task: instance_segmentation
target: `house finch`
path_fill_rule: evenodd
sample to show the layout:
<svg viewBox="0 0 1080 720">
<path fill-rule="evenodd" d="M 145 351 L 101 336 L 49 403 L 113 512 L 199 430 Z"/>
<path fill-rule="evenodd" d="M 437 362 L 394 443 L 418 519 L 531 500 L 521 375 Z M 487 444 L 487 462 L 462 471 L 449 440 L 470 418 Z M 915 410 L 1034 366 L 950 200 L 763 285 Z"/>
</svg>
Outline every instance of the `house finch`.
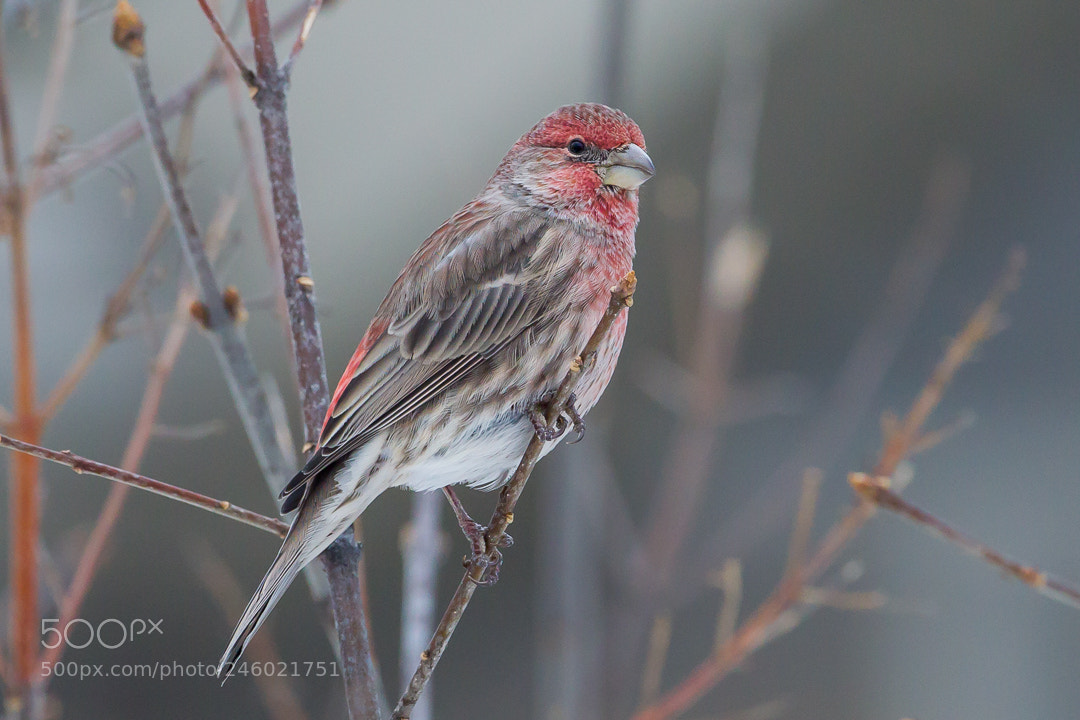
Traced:
<svg viewBox="0 0 1080 720">
<path fill-rule="evenodd" d="M 382 491 L 400 486 L 426 492 L 459 483 L 490 490 L 506 483 L 536 431 L 546 440 L 544 455 L 562 438 L 539 423 L 535 408 L 557 389 L 572 359 L 582 349 L 608 306 L 610 289 L 631 269 L 638 212 L 638 187 L 655 173 L 640 130 L 626 114 L 597 103 L 562 107 L 539 122 L 512 146 L 483 190 L 420 245 L 384 299 L 335 389 L 316 450 L 281 494 L 283 513 L 298 510 L 283 545 L 245 610 L 218 666 L 219 675 L 226 677 L 251 638 L 302 567 L 327 548 Z M 591 365 L 581 376 L 571 414 L 575 422 L 598 401 L 613 372 L 625 334 L 625 310 L 616 320 Z"/>
</svg>

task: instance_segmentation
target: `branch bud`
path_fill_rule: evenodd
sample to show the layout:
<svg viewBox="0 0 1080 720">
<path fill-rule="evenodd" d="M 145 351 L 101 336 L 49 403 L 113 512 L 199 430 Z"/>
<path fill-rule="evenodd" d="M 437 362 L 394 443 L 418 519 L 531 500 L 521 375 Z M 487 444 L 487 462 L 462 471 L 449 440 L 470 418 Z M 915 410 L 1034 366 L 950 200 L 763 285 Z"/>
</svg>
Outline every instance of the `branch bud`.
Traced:
<svg viewBox="0 0 1080 720">
<path fill-rule="evenodd" d="M 140 16 L 128 0 L 118 0 L 114 12 L 114 18 L 112 36 L 114 44 L 122 51 L 138 59 L 145 55 L 145 47 L 143 39 L 145 28 Z"/>
</svg>

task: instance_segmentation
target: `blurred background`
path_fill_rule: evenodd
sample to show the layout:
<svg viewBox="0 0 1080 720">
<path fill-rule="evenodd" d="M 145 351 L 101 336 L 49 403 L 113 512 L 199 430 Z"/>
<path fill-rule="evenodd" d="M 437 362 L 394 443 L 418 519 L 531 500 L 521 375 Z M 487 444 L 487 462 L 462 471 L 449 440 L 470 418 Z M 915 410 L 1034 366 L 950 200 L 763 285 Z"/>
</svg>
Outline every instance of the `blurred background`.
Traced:
<svg viewBox="0 0 1080 720">
<path fill-rule="evenodd" d="M 846 473 L 870 468 L 880 448 L 882 413 L 905 413 L 945 348 L 999 276 L 1015 243 L 1028 250 L 1023 285 L 1006 303 L 1007 326 L 960 372 L 929 426 L 966 428 L 914 460 L 906 497 L 1009 554 L 1066 578 L 1080 579 L 1080 330 L 1080 42 L 1080 4 L 1046 0 L 836 1 L 832 0 L 381 3 L 339 0 L 323 9 L 293 75 L 289 109 L 299 184 L 331 380 L 337 378 L 387 288 L 417 244 L 479 189 L 516 137 L 559 104 L 597 99 L 622 107 L 641 125 L 658 175 L 642 189 L 636 267 L 640 282 L 622 361 L 582 443 L 561 448 L 540 465 L 519 505 L 500 583 L 478 592 L 429 688 L 437 717 L 619 718 L 680 682 L 711 650 L 722 600 L 717 573 L 732 558 L 742 564 L 742 618 L 764 599 L 783 574 L 804 467 L 824 472 L 813 535 L 818 539 L 853 501 Z M 1046 600 L 892 515 L 874 518 L 820 583 L 864 601 L 862 609 L 817 608 L 716 686 L 685 716 L 695 718 L 1072 718 L 1080 707 L 1080 614 Z M 235 581 L 246 599 L 277 550 L 273 537 L 145 493 L 131 494 L 80 617 L 161 620 L 162 633 L 107 650 L 96 645 L 64 654 L 78 663 L 216 662 L 235 620 L 211 589 Z M 161 202 L 147 147 L 139 143 L 37 203 L 28 228 L 39 393 L 45 397 L 100 321 L 105 302 L 132 267 Z M 169 381 L 143 473 L 272 515 L 275 511 L 206 339 L 192 334 Z M 301 426 L 287 348 L 272 310 L 273 277 L 265 261 L 226 92 L 218 86 L 199 105 L 187 186 L 205 227 L 225 196 L 239 199 L 219 273 L 242 291 L 250 316 L 245 328 L 260 369 L 280 385 L 295 438 Z M 171 232 L 140 283 L 121 331 L 47 429 L 44 443 L 118 464 L 170 313 L 183 264 Z M 281 717 L 289 704 L 268 702 L 252 678 L 203 679 L 54 679 L 49 711 L 68 717 Z M 61 157 L 72 158 L 136 108 L 127 67 L 109 40 L 111 3 L 84 0 L 58 119 Z M 389 696 L 397 698 L 403 540 L 412 497 L 396 490 L 380 498 L 363 517 L 374 642 Z M 56 616 L 51 593 L 66 585 L 108 489 L 106 481 L 44 467 L 44 617 Z M 28 163 L 57 14 L 57 2 L 5 2 L 5 64 L 21 157 Z M 216 44 L 197 3 L 139 0 L 156 89 L 164 98 L 202 71 Z M 298 581 L 263 629 L 286 661 L 334 659 L 306 588 Z M 298 678 L 280 682 L 311 718 L 344 716 L 339 678 Z M 466 544 L 441 506 L 445 546 L 436 605 L 440 612 L 459 579 Z M 11 408 L 11 353 L 0 355 L 0 404 Z M 475 517 L 488 517 L 494 495 L 463 495 Z M 646 669 L 650 636 L 661 641 L 671 631 L 662 662 Z M 10 255 L 0 242 L 0 278 L 10 287 Z M 11 318 L 11 293 L 0 293 L 0 318 Z"/>
</svg>

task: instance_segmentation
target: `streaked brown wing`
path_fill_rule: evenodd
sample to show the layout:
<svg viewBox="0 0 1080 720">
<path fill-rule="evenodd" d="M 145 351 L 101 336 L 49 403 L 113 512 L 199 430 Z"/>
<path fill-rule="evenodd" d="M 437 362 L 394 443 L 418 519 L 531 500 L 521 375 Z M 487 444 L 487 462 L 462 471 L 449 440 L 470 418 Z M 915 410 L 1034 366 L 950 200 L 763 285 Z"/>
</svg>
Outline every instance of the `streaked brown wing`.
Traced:
<svg viewBox="0 0 1080 720">
<path fill-rule="evenodd" d="M 327 416 L 318 449 L 282 492 L 284 513 L 298 506 L 306 494 L 308 482 L 322 470 L 353 452 L 377 433 L 413 415 L 430 400 L 462 380 L 476 366 L 508 344 L 538 320 L 544 308 L 529 296 L 537 294 L 528 269 L 530 256 L 550 230 L 549 224 L 520 216 L 508 215 L 469 226 L 469 234 L 460 238 L 450 238 L 448 228 L 457 225 L 452 221 L 443 226 L 417 251 L 383 303 L 372 324 L 382 322 L 385 328 L 347 379 L 343 377 L 336 401 Z M 387 317 L 386 308 L 405 307 L 405 311 Z"/>
</svg>

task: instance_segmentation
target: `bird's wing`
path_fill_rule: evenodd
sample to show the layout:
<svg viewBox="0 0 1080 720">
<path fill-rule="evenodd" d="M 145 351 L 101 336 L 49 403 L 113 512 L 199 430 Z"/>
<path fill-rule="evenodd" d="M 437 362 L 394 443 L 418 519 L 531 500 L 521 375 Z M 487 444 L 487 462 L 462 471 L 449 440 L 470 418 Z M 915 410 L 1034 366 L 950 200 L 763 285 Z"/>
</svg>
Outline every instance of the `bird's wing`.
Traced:
<svg viewBox="0 0 1080 720">
<path fill-rule="evenodd" d="M 545 308 L 536 299 L 536 279 L 529 270 L 530 258 L 553 230 L 548 222 L 525 214 L 493 216 L 476 213 L 452 219 L 423 244 L 407 265 L 380 308 L 337 387 L 323 427 L 319 446 L 298 475 L 282 491 L 284 513 L 300 505 L 311 481 L 322 470 L 351 453 L 378 432 L 412 415 L 431 399 L 462 380 L 473 369 L 538 321 Z"/>
</svg>

